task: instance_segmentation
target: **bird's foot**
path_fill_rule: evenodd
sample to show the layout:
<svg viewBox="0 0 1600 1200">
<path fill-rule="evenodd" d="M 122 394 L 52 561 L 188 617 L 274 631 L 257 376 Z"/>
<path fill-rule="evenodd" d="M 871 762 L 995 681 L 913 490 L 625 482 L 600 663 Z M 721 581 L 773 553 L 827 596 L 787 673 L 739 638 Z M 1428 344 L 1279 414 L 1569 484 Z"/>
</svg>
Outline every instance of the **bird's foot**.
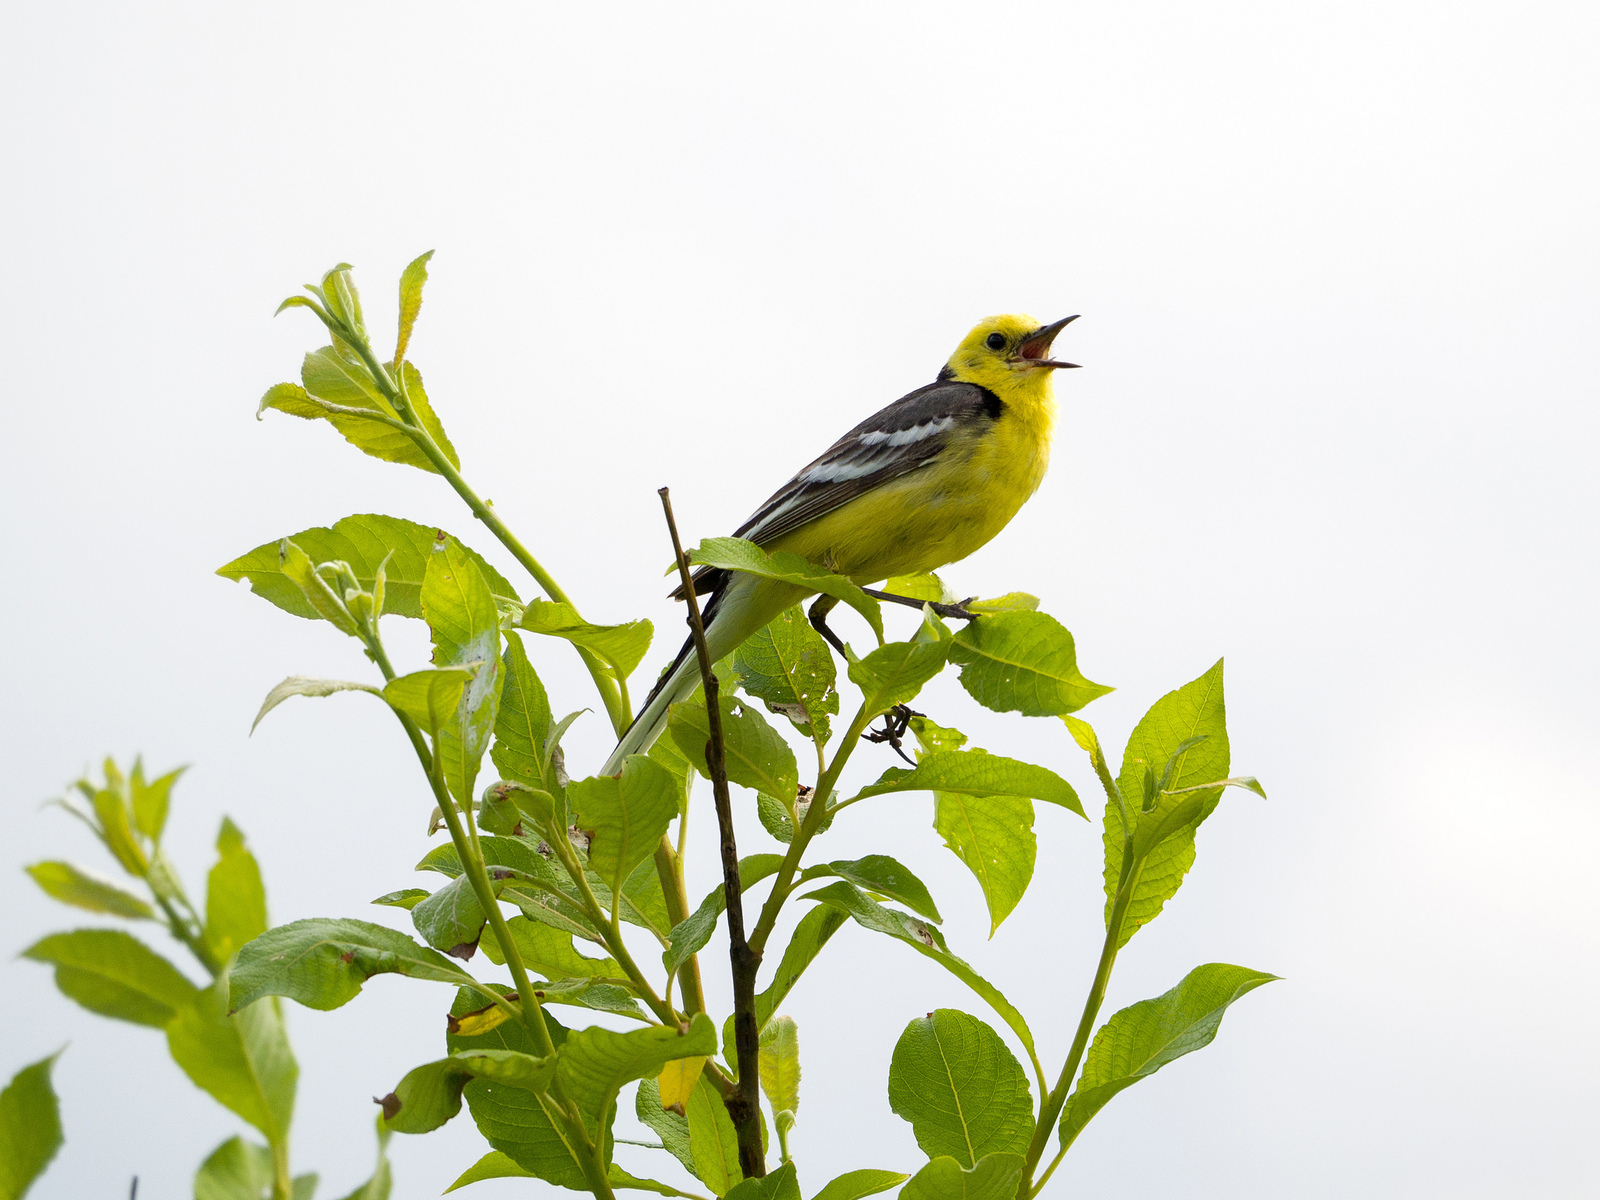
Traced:
<svg viewBox="0 0 1600 1200">
<path fill-rule="evenodd" d="M 909 727 L 910 720 L 914 717 L 925 715 L 910 709 L 906 704 L 899 704 L 882 714 L 883 727 L 870 729 L 862 735 L 864 740 L 877 744 L 888 743 L 897 754 L 910 765 L 915 766 L 915 761 L 906 754 L 902 746 L 902 740 Z"/>
</svg>

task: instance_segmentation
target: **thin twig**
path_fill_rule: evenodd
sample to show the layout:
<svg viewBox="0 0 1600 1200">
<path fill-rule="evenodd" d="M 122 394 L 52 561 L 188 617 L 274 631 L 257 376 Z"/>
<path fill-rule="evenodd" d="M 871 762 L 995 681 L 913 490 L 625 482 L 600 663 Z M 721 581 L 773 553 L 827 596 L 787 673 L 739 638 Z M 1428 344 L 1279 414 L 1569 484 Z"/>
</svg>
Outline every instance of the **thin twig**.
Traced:
<svg viewBox="0 0 1600 1200">
<path fill-rule="evenodd" d="M 759 1091 L 759 1034 L 755 1013 L 755 981 L 762 956 L 750 948 L 745 936 L 738 857 L 727 779 L 717 680 L 709 654 L 701 613 L 694 591 L 687 556 L 683 553 L 667 487 L 659 490 L 689 613 L 689 621 L 704 690 L 710 735 L 705 750 L 719 824 L 733 990 L 736 1058 L 739 1075 L 736 1092 L 723 1098 L 736 1130 L 741 1171 L 747 1179 L 766 1176 L 760 1126 Z"/>
</svg>

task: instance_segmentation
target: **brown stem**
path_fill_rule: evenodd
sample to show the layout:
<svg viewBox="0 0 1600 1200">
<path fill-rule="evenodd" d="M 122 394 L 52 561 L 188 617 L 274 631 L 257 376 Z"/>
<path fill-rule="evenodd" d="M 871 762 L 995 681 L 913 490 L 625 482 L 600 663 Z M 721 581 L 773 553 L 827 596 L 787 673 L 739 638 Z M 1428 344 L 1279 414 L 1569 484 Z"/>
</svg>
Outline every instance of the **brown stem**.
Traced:
<svg viewBox="0 0 1600 1200">
<path fill-rule="evenodd" d="M 688 608 L 691 631 L 704 690 L 710 735 L 705 751 L 719 825 L 733 989 L 736 1059 L 739 1075 L 735 1092 L 723 1098 L 736 1131 L 741 1172 L 747 1179 L 766 1176 L 760 1126 L 759 1091 L 759 1034 L 755 1013 L 755 981 L 762 956 L 750 948 L 745 936 L 737 849 L 726 773 L 718 685 L 706 642 L 703 622 L 673 514 L 667 487 L 659 489 Z"/>
</svg>

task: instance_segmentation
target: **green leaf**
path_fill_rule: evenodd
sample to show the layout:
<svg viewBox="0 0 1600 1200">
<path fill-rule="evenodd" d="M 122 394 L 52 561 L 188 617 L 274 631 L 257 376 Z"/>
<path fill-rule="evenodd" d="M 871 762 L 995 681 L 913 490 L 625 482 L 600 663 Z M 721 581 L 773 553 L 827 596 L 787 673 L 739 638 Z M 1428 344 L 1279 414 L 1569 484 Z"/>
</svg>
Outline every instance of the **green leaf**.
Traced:
<svg viewBox="0 0 1600 1200">
<path fill-rule="evenodd" d="M 944 584 L 936 574 L 930 572 L 917 575 L 893 577 L 885 581 L 882 590 L 891 594 L 936 603 L 946 602 L 950 596 Z"/>
<path fill-rule="evenodd" d="M 447 1194 L 473 1183 L 495 1178 L 538 1178 L 536 1174 L 523 1168 L 508 1155 L 500 1151 L 489 1151 L 444 1190 Z"/>
<path fill-rule="evenodd" d="M 198 990 L 170 962 L 124 931 L 110 929 L 85 929 L 47 936 L 23 952 L 22 957 L 54 965 L 56 984 L 63 993 L 94 1013 L 145 1025 L 163 1027 L 193 1000 Z"/>
<path fill-rule="evenodd" d="M 778 798 L 793 798 L 798 791 L 799 773 L 794 753 L 782 737 L 752 706 L 735 696 L 721 695 L 718 700 L 722 718 L 727 776 L 731 782 Z M 674 704 L 669 710 L 668 731 L 688 759 L 703 776 L 710 779 L 704 751 L 710 737 L 708 714 L 701 698 Z"/>
<path fill-rule="evenodd" d="M 667 971 L 676 971 L 687 959 L 708 944 L 726 907 L 726 888 L 720 884 L 708 893 L 695 911 L 670 930 L 669 937 L 670 946 L 661 956 Z M 782 856 L 773 854 L 755 854 L 739 860 L 741 891 L 747 890 L 759 881 L 776 873 L 783 861 Z"/>
<path fill-rule="evenodd" d="M 503 686 L 494 732 L 491 757 L 502 778 L 554 794 L 557 789 L 544 766 L 544 749 L 550 732 L 551 714 L 545 689 L 528 659 L 520 638 L 515 634 L 507 632 L 502 660 Z"/>
<path fill-rule="evenodd" d="M 99 824 L 97 831 L 107 847 L 125 871 L 138 877 L 144 877 L 149 872 L 149 860 L 133 831 L 131 790 L 128 781 L 108 756 L 104 764 L 106 786 L 98 790 L 84 781 L 78 786 L 89 800 Z"/>
<path fill-rule="evenodd" d="M 948 642 L 893 642 L 879 647 L 865 657 L 849 664 L 849 677 L 862 691 L 866 708 L 874 715 L 914 699 L 924 685 L 943 669 L 949 652 Z"/>
<path fill-rule="evenodd" d="M 798 1092 L 801 1075 L 796 1024 L 791 1017 L 780 1016 L 768 1021 L 760 1036 L 759 1072 L 761 1085 L 774 1113 L 788 1112 L 797 1114 L 799 1098 Z"/>
<path fill-rule="evenodd" d="M 266 931 L 268 924 L 266 901 L 259 867 L 246 845 L 243 834 L 228 817 L 224 817 L 216 843 L 219 860 L 208 875 L 205 938 L 219 961 L 227 961 L 241 947 Z"/>
<path fill-rule="evenodd" d="M 614 1190 L 620 1189 L 649 1191 L 662 1195 L 674 1197 L 692 1196 L 668 1185 L 652 1180 L 640 1178 L 632 1175 L 613 1162 L 608 1166 L 608 1180 Z"/>
<path fill-rule="evenodd" d="M 692 1092 L 686 1108 L 686 1120 L 689 1133 L 694 1172 L 716 1196 L 723 1196 L 744 1178 L 739 1162 L 736 1130 L 720 1097 L 703 1077 Z"/>
<path fill-rule="evenodd" d="M 290 1192 L 291 1200 L 312 1200 L 320 1177 L 317 1172 L 309 1172 L 293 1177 Z"/>
<path fill-rule="evenodd" d="M 493 1149 L 503 1153 L 524 1170 L 546 1181 L 586 1191 L 584 1171 L 568 1148 L 568 1134 L 552 1100 L 542 1094 L 484 1079 L 473 1079 L 463 1093 L 478 1127 Z M 446 1046 L 451 1053 L 473 1050 L 510 1050 L 540 1058 L 525 1027 L 519 1022 L 506 1021 L 478 1034 L 449 1033 Z M 465 990 L 458 992 L 450 1014 L 458 1018 L 482 1007 L 481 995 Z M 570 1034 L 546 1009 L 543 1019 L 558 1053 Z"/>
<path fill-rule="evenodd" d="M 657 1079 L 645 1079 L 640 1081 L 635 1100 L 635 1113 L 639 1120 L 659 1136 L 665 1149 L 670 1153 L 692 1174 L 696 1171 L 687 1118 L 679 1113 L 663 1109 Z"/>
<path fill-rule="evenodd" d="M 1031 1059 L 1037 1059 L 1031 1032 L 1021 1014 L 997 989 L 962 960 L 949 952 L 939 930 L 905 913 L 879 905 L 850 883 L 841 881 L 802 897 L 829 905 L 847 914 L 864 928 L 887 935 L 903 942 L 951 972 L 981 998 L 1002 1018 L 1028 1051 Z"/>
<path fill-rule="evenodd" d="M 1062 1113 L 1060 1128 L 1062 1147 L 1069 1147 L 1090 1119 L 1117 1093 L 1178 1058 L 1208 1045 L 1214 1038 L 1227 1007 L 1247 993 L 1280 977 L 1227 964 L 1213 963 L 1194 968 L 1177 986 L 1160 996 L 1134 1004 L 1115 1013 L 1096 1034 L 1075 1089 Z"/>
<path fill-rule="evenodd" d="M 906 867 L 891 857 L 883 855 L 869 855 L 857 860 L 847 861 L 841 860 L 814 866 L 802 873 L 802 880 L 827 876 L 843 878 L 864 889 L 904 904 L 913 911 L 935 922 L 941 922 L 942 918 L 924 883 Z"/>
<path fill-rule="evenodd" d="M 902 1173 L 872 1169 L 859 1169 L 843 1174 L 830 1181 L 812 1200 L 863 1200 L 868 1196 L 880 1193 L 904 1182 L 910 1177 Z"/>
<path fill-rule="evenodd" d="M 744 1179 L 726 1193 L 730 1200 L 801 1200 L 795 1164 L 789 1160 L 764 1177 Z"/>
<path fill-rule="evenodd" d="M 524 964 L 529 971 L 553 980 L 568 978 L 623 977 L 622 969 L 613 958 L 590 958 L 580 953 L 573 945 L 573 934 L 524 917 L 513 917 L 506 924 L 521 954 Z M 504 962 L 498 942 L 491 938 L 482 943 L 486 957 L 497 964 Z"/>
<path fill-rule="evenodd" d="M 343 518 L 330 527 L 313 527 L 264 544 L 220 568 L 216 574 L 234 580 L 249 579 L 253 592 L 293 615 L 316 620 L 318 616 L 295 583 L 283 574 L 279 556 L 279 543 L 286 539 L 302 549 L 316 563 L 335 561 L 347 563 L 364 590 L 372 592 L 381 565 L 385 576 L 383 612 L 421 620 L 421 588 L 438 531 L 434 528 L 398 518 L 374 514 L 358 514 Z M 462 549 L 476 563 L 495 594 L 513 599 L 518 595 L 504 577 L 476 553 Z"/>
<path fill-rule="evenodd" d="M 411 909 L 413 923 L 418 932 L 430 946 L 454 957 L 469 960 L 477 949 L 487 915 L 465 875 L 457 877 Z"/>
<path fill-rule="evenodd" d="M 632 674 L 647 651 L 653 635 L 653 626 L 649 620 L 638 620 L 616 625 L 597 625 L 584 621 L 571 604 L 534 599 L 528 603 L 519 622 L 521 628 L 540 634 L 562 638 L 590 651 L 605 664 L 613 678 L 624 681 Z"/>
<path fill-rule="evenodd" d="M 142 762 L 136 761 L 130 775 L 129 784 L 135 828 L 153 843 L 159 843 L 167 819 L 171 788 L 187 768 L 181 767 L 147 783 L 143 777 Z"/>
<path fill-rule="evenodd" d="M 1039 599 L 1033 595 L 1021 592 L 1013 592 L 991 599 L 975 599 L 967 604 L 969 611 L 988 614 L 1005 612 L 1028 611 L 1038 611 Z"/>
<path fill-rule="evenodd" d="M 671 771 L 644 755 L 629 755 L 619 776 L 600 776 L 572 783 L 567 792 L 573 823 L 591 835 L 587 863 L 614 893 L 620 892 L 633 871 L 652 855 L 682 804 L 681 785 Z"/>
<path fill-rule="evenodd" d="M 194 1178 L 194 1200 L 260 1200 L 271 1189 L 274 1179 L 272 1152 L 268 1147 L 257 1145 L 236 1136 L 222 1143 L 205 1159 Z"/>
<path fill-rule="evenodd" d="M 820 905 L 805 914 L 797 924 L 769 986 L 756 996 L 756 1015 L 759 1028 L 764 1029 L 774 1013 L 821 950 L 848 918 L 845 912 L 827 905 Z"/>
<path fill-rule="evenodd" d="M 343 1200 L 389 1200 L 389 1190 L 394 1184 L 394 1176 L 389 1169 L 389 1126 L 385 1125 L 380 1111 L 376 1123 L 378 1127 L 378 1165 L 373 1166 L 373 1172 L 366 1182 L 349 1194 Z"/>
<path fill-rule="evenodd" d="M 421 600 L 434 645 L 433 662 L 437 668 L 478 666 L 462 695 L 453 721 L 440 727 L 435 747 L 441 759 L 446 784 L 459 805 L 468 807 L 475 794 L 476 775 L 494 728 L 501 687 L 499 614 L 486 578 L 453 538 L 437 541 L 426 571 Z"/>
<path fill-rule="evenodd" d="M 936 750 L 922 755 L 914 768 L 890 768 L 873 784 L 860 790 L 854 800 L 894 792 L 923 790 L 979 796 L 1012 796 L 1054 803 L 1084 816 L 1083 809 L 1073 788 L 1062 778 L 1046 768 L 982 751 Z"/>
<path fill-rule="evenodd" d="M 802 594 L 819 592 L 843 601 L 862 615 L 872 628 L 879 642 L 884 640 L 880 605 L 846 577 L 829 573 L 811 564 L 798 554 L 782 551 L 769 555 L 753 543 L 740 538 L 720 537 L 706 539 L 688 555 L 692 564 L 729 569 L 790 584 L 802 589 Z"/>
<path fill-rule="evenodd" d="M 57 1098 L 52 1087 L 51 1074 L 59 1052 L 19 1070 L 0 1094 L 0 1200 L 20 1200 L 54 1157 L 64 1141 Z"/>
<path fill-rule="evenodd" d="M 61 902 L 89 911 L 134 919 L 153 919 L 154 911 L 147 903 L 110 882 L 88 874 L 68 863 L 59 861 L 46 861 L 27 866 L 26 871 L 47 894 Z"/>
<path fill-rule="evenodd" d="M 982 889 L 991 920 L 991 936 L 1020 900 L 1030 882 L 1035 866 L 1037 841 L 1032 827 L 1035 815 L 1032 800 L 1013 796 L 976 796 L 953 792 L 935 791 L 934 827 L 950 850 L 967 865 Z"/>
<path fill-rule="evenodd" d="M 287 538 L 278 545 L 280 572 L 300 590 L 302 598 L 319 619 L 326 620 L 348 636 L 360 636 L 360 627 L 342 597 L 316 568 L 317 566 L 303 550 Z"/>
<path fill-rule="evenodd" d="M 1073 636 L 1055 619 L 1043 613 L 1005 610 L 969 623 L 955 635 L 949 658 L 962 667 L 959 681 L 977 702 L 997 712 L 1018 712 L 1028 716 L 1051 716 L 1073 712 L 1113 689 L 1086 680 L 1077 668 Z"/>
<path fill-rule="evenodd" d="M 229 981 L 226 971 L 175 1016 L 166 1029 L 170 1055 L 197 1086 L 259 1130 L 273 1145 L 286 1140 L 292 1119 L 298 1070 L 277 1005 L 272 1002 L 250 1005 L 231 1015 L 228 1011 Z"/>
<path fill-rule="evenodd" d="M 414 672 L 388 681 L 383 688 L 383 695 L 392 707 L 408 716 L 424 730 L 431 733 L 445 728 L 453 721 L 463 696 L 474 677 L 474 671 L 460 666 Z"/>
<path fill-rule="evenodd" d="M 411 888 L 395 890 L 375 899 L 370 903 L 377 905 L 396 907 L 411 910 L 424 900 L 428 899 L 431 893 L 423 889 Z"/>
<path fill-rule="evenodd" d="M 427 278 L 427 265 L 434 252 L 430 250 L 412 261 L 403 271 L 399 283 L 399 316 L 396 348 L 391 363 L 398 363 L 404 360 L 411 335 L 421 307 L 423 288 Z"/>
<path fill-rule="evenodd" d="M 476 1078 L 533 1092 L 545 1092 L 555 1076 L 556 1056 L 538 1058 L 518 1051 L 483 1049 L 459 1052 L 411 1070 L 382 1102 L 386 1126 L 395 1133 L 420 1134 L 436 1130 L 459 1113 L 465 1084 Z"/>
<path fill-rule="evenodd" d="M 475 981 L 441 954 L 423 947 L 401 932 L 359 920 L 318 918 L 298 921 L 271 929 L 242 948 L 232 974 L 231 1006 L 238 1011 L 264 995 L 282 995 L 310 1008 L 325 1010 L 336 1009 L 355 997 L 367 979 L 376 974 L 391 973 L 475 988 Z"/>
<path fill-rule="evenodd" d="M 956 1159 L 946 1155 L 933 1159 L 910 1179 L 900 1192 L 900 1200 L 1009 1200 L 1015 1193 L 1025 1162 L 1023 1155 L 1006 1152 L 997 1152 L 982 1159 L 970 1170 L 963 1169 Z"/>
<path fill-rule="evenodd" d="M 938 1009 L 927 1017 L 911 1021 L 894 1048 L 889 1077 L 889 1097 L 892 1111 L 912 1124 L 918 1145 L 931 1158 L 949 1155 L 968 1168 L 991 1153 L 1025 1153 L 1034 1128 L 1032 1099 L 1025 1071 L 995 1031 L 979 1019 L 953 1009 Z"/>
<path fill-rule="evenodd" d="M 656 1075 L 668 1060 L 716 1054 L 717 1038 L 715 1027 L 709 1016 L 699 1012 L 684 1031 L 666 1025 L 620 1032 L 597 1027 L 570 1031 L 558 1057 L 556 1072 L 568 1095 L 575 1100 L 593 1137 L 597 1137 L 603 1127 L 608 1129 L 616 1096 L 625 1083 Z"/>
<path fill-rule="evenodd" d="M 821 740 L 828 740 L 828 717 L 839 712 L 839 698 L 835 688 L 836 670 L 830 648 L 796 606 L 787 610 L 740 645 L 732 657 L 733 665 L 740 677 L 740 687 L 748 694 L 763 701 L 769 710 L 785 716 L 808 737 L 814 728 Z"/>
<path fill-rule="evenodd" d="M 343 691 L 362 691 L 383 697 L 383 691 L 374 686 L 357 682 L 334 680 L 295 675 L 288 677 L 273 687 L 264 700 L 251 726 L 252 735 L 262 718 L 287 699 L 294 696 L 324 697 Z"/>
<path fill-rule="evenodd" d="M 1137 808 L 1146 766 L 1161 774 L 1179 747 L 1201 736 L 1205 739 L 1184 750 L 1173 765 L 1170 787 L 1179 789 L 1223 779 L 1228 775 L 1229 747 L 1225 722 L 1223 664 L 1220 659 L 1207 673 L 1158 700 L 1141 720 L 1128 741 L 1118 782 L 1119 789 Z M 1152 812 L 1138 814 L 1132 840 L 1135 860 L 1143 860 L 1122 928 L 1121 945 L 1160 913 L 1166 901 L 1175 894 L 1195 859 L 1195 830 L 1215 808 L 1223 789 L 1218 785 L 1177 795 L 1159 796 Z M 1122 814 L 1116 804 L 1108 803 L 1104 819 L 1106 915 L 1108 921 L 1122 878 L 1124 831 Z"/>
</svg>

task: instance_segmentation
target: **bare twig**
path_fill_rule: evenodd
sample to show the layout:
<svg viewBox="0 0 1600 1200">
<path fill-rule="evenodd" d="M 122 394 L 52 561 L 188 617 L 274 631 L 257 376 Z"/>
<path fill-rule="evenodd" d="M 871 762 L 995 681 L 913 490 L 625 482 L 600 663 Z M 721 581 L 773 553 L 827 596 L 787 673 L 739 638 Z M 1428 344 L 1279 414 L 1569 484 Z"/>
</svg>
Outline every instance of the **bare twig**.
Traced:
<svg viewBox="0 0 1600 1200">
<path fill-rule="evenodd" d="M 703 622 L 673 514 L 668 487 L 659 489 L 689 612 L 689 621 L 704 689 L 710 736 L 705 751 L 719 824 L 733 988 L 736 1059 L 739 1073 L 736 1090 L 723 1099 L 736 1130 L 741 1171 L 746 1178 L 764 1177 L 766 1173 L 760 1126 L 759 1093 L 759 1035 L 755 1014 L 755 980 L 762 956 L 750 948 L 745 936 L 737 849 L 728 788 L 717 680 L 706 643 Z"/>
</svg>

